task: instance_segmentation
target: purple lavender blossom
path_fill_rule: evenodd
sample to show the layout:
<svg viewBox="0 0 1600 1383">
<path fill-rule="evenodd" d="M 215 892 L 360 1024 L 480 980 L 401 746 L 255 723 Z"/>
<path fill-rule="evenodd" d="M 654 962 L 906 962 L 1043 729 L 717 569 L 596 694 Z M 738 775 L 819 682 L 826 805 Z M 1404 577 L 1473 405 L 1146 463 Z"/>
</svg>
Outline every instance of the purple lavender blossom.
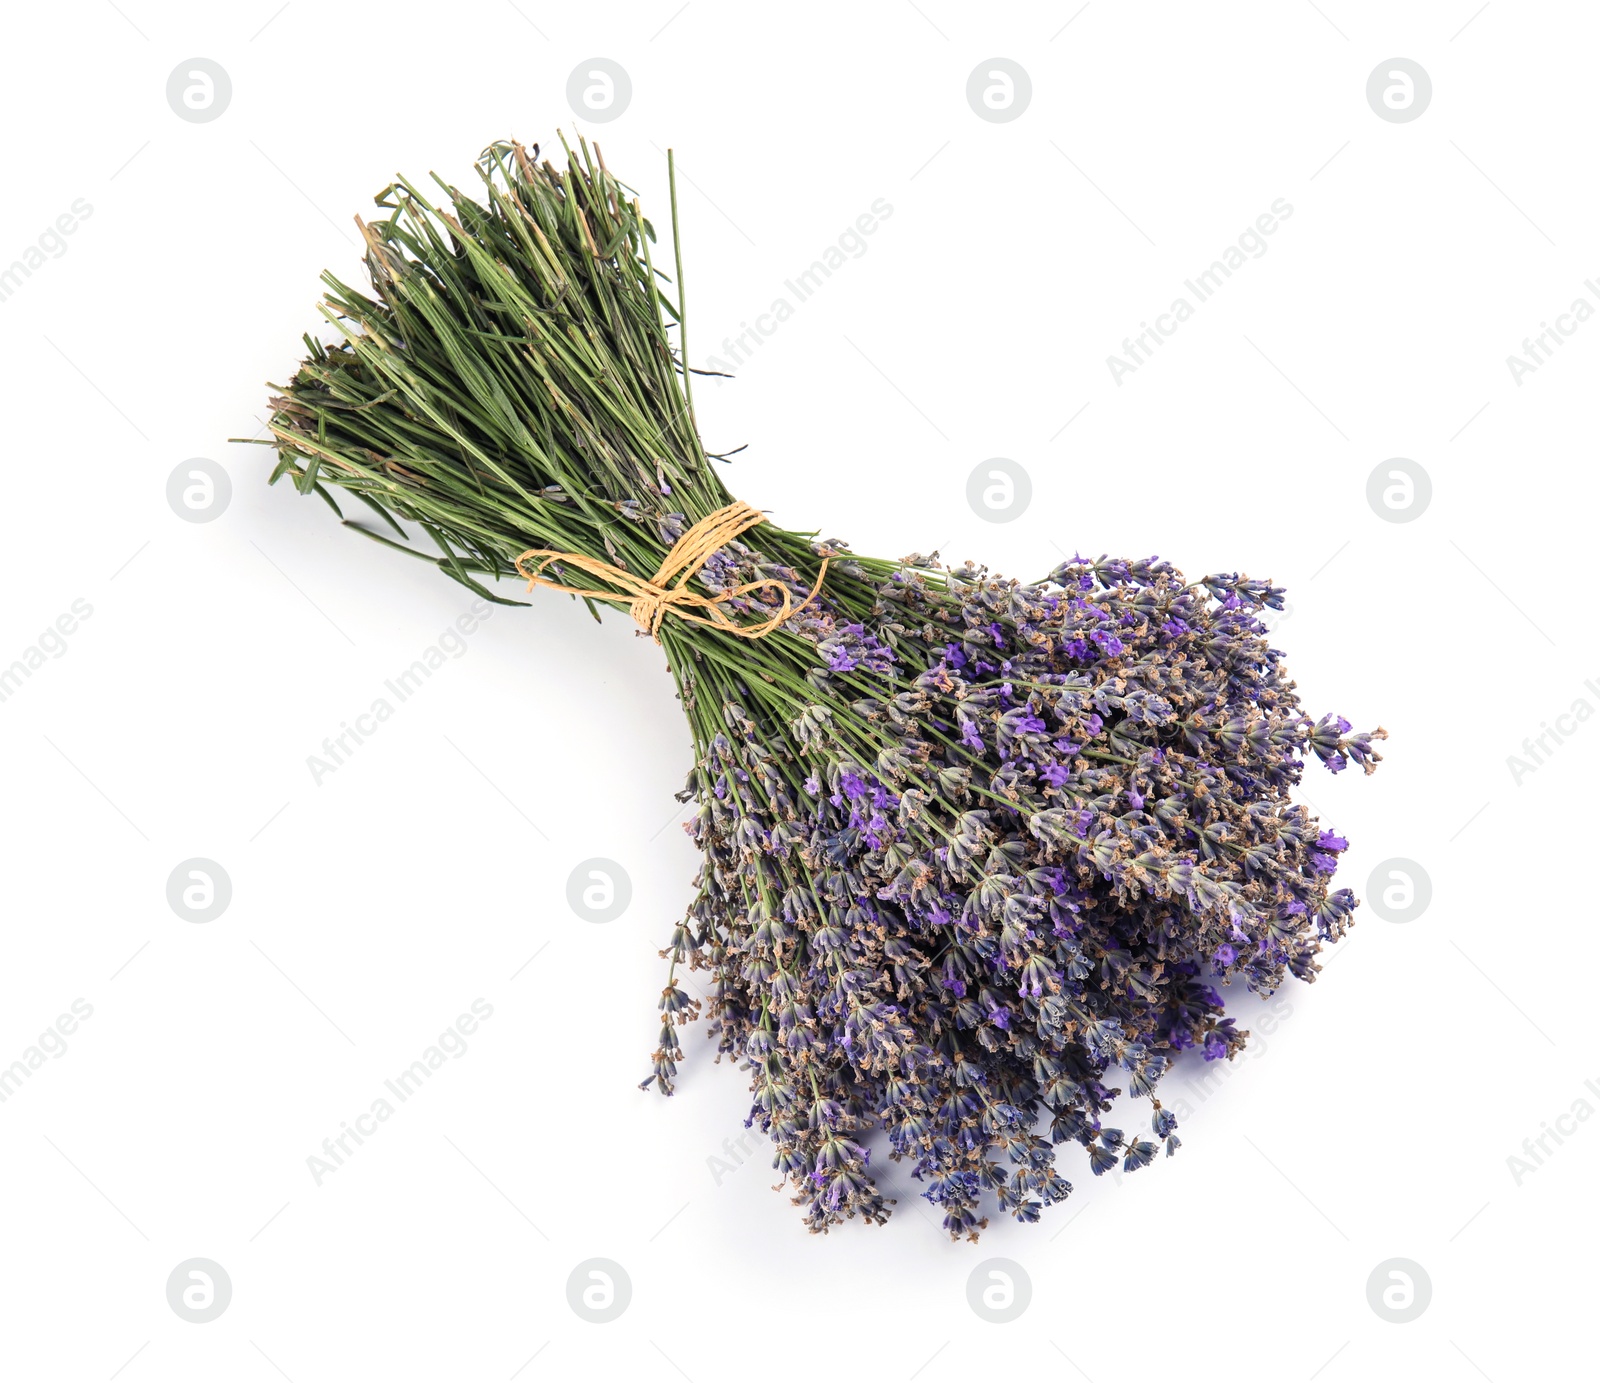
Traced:
<svg viewBox="0 0 1600 1383">
<path fill-rule="evenodd" d="M 809 738 L 782 746 L 804 778 L 727 739 L 707 753 L 704 813 L 691 827 L 715 864 L 679 948 L 686 961 L 711 971 L 710 1033 L 751 1072 L 753 1122 L 774 1138 L 776 1166 L 812 1188 L 801 1200 L 811 1229 L 887 1215 L 854 1134 L 880 1125 L 954 1235 L 977 1236 L 985 1197 L 1025 1222 L 1071 1189 L 1053 1167 L 1054 1148 L 1080 1143 L 1093 1172 L 1147 1167 L 1161 1145 L 1101 1126 L 1115 1085 L 1150 1098 L 1174 1056 L 1196 1047 L 1207 1062 L 1228 1059 L 1244 1042 L 1207 974 L 1226 974 L 1267 993 L 1287 974 L 1310 978 L 1317 948 L 1348 927 L 1355 899 L 1328 886 L 1346 839 L 1319 827 L 1288 796 L 1309 756 L 1336 772 L 1354 757 L 1370 768 L 1375 733 L 1355 736 L 1339 717 L 1303 718 L 1272 651 L 1247 617 L 1267 588 L 1236 577 L 1208 577 L 1202 592 L 1155 562 L 1067 564 L 1047 589 L 954 572 L 956 595 L 945 595 L 917 570 L 897 571 L 880 588 L 898 631 L 893 645 L 872 622 L 812 615 L 823 675 L 849 679 L 832 716 L 802 717 Z M 1171 1111 L 1156 1107 L 1151 1127 L 1170 1155 L 1179 1145 Z M 658 1084 L 675 1070 L 676 1046 L 657 1052 Z M 787 796 L 784 781 L 803 781 L 805 806 Z M 1048 1142 L 1027 1131 L 1036 1118 L 1049 1122 Z"/>
</svg>

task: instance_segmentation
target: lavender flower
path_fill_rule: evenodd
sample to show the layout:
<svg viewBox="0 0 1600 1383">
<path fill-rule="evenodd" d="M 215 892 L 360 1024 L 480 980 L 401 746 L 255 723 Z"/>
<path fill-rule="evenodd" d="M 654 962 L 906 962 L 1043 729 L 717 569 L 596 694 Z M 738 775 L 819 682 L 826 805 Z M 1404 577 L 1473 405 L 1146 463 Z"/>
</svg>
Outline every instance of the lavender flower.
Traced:
<svg viewBox="0 0 1600 1383">
<path fill-rule="evenodd" d="M 1080 1143 L 1095 1175 L 1119 1163 L 1130 1172 L 1179 1147 L 1174 1117 L 1155 1102 L 1154 1143 L 1100 1127 L 1120 1069 L 1128 1093 L 1151 1098 L 1174 1053 L 1196 1047 L 1207 1061 L 1229 1059 L 1246 1043 L 1202 973 L 1224 973 L 1265 995 L 1287 976 L 1314 979 L 1316 951 L 1347 928 L 1355 899 L 1327 887 L 1347 840 L 1317 826 L 1289 796 L 1309 755 L 1336 771 L 1352 758 L 1370 769 L 1382 731 L 1356 736 L 1340 717 L 1306 718 L 1253 616 L 1275 589 L 1228 575 L 1189 585 L 1166 563 L 1073 560 L 1036 586 L 993 578 L 980 569 L 892 568 L 875 577 L 873 619 L 845 619 L 825 604 L 793 621 L 793 633 L 816 649 L 807 681 L 833 699 L 834 712 L 792 737 L 760 710 L 770 695 L 738 680 L 717 683 L 756 727 L 744 740 L 714 744 L 696 773 L 703 808 L 689 829 L 706 853 L 689 962 L 711 976 L 710 1035 L 751 1075 L 752 1121 L 774 1139 L 776 1168 L 803 1168 L 796 1197 L 812 1230 L 889 1214 L 860 1156 L 793 1110 L 822 1099 L 840 1131 L 882 1128 L 954 1235 L 976 1237 L 992 1202 L 1023 1221 L 1071 1191 L 1053 1167 L 1058 1144 Z M 769 773 L 746 772 L 727 798 L 728 766 L 755 757 Z M 653 1082 L 670 1090 L 669 1052 L 658 1052 Z"/>
</svg>

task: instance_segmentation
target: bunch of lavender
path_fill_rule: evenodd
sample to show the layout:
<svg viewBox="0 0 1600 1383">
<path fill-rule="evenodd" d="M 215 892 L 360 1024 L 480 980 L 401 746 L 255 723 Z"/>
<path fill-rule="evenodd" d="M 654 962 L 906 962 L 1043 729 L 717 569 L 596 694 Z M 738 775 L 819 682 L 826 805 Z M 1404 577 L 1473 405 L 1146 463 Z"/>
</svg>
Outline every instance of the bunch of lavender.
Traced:
<svg viewBox="0 0 1600 1383">
<path fill-rule="evenodd" d="M 1190 583 L 1165 562 L 1072 559 L 1033 585 L 916 556 L 886 562 L 765 522 L 715 551 L 692 586 L 745 626 L 794 611 L 768 636 L 748 640 L 667 614 L 657 633 L 690 723 L 696 760 L 681 798 L 698 806 L 690 829 L 704 856 L 686 918 L 673 930 L 651 1084 L 671 1094 L 685 1025 L 702 1014 L 719 1050 L 750 1075 L 752 1111 L 812 1230 L 889 1214 L 869 1167 L 872 1134 L 923 1183 L 951 1235 L 977 1237 L 990 1203 L 1025 1221 L 1071 1191 L 1054 1162 L 1058 1144 L 1081 1144 L 1092 1172 L 1141 1168 L 1179 1142 L 1156 1088 L 1177 1051 L 1229 1059 L 1247 1038 L 1225 1014 L 1219 983 L 1270 993 L 1286 976 L 1314 979 L 1318 948 L 1344 934 L 1357 900 L 1331 882 L 1346 843 L 1290 799 L 1307 760 L 1373 770 L 1381 731 L 1305 715 L 1257 616 L 1282 604 L 1281 589 L 1229 573 Z M 445 206 L 402 179 L 377 198 L 388 217 L 365 226 L 370 292 L 328 278 L 324 313 L 343 339 L 319 343 L 272 402 L 276 471 L 338 508 L 329 487 L 353 493 L 394 535 L 345 519 L 363 534 L 428 560 L 487 598 L 531 548 L 589 560 L 546 572 L 620 604 L 630 593 L 593 563 L 647 579 L 679 537 L 732 500 L 699 443 L 683 351 L 683 296 L 650 261 L 651 223 L 586 143 L 559 168 L 513 143 L 481 156 L 481 201 L 442 183 Z M 1150 1103 L 1150 1137 L 1105 1125 L 1116 1082 Z M 404 522 L 434 541 L 437 556 L 412 548 Z M 704 1004 L 681 986 L 700 971 Z"/>
</svg>

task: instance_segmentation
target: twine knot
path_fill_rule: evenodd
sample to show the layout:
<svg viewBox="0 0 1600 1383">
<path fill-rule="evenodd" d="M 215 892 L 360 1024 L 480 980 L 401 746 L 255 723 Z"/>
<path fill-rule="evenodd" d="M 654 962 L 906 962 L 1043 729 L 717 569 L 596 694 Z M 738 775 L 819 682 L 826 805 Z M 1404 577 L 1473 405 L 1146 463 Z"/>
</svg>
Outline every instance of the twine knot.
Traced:
<svg viewBox="0 0 1600 1383">
<path fill-rule="evenodd" d="M 608 602 L 627 603 L 631 617 L 659 644 L 661 624 L 669 610 L 686 622 L 707 625 L 736 636 L 753 639 L 766 636 L 812 602 L 819 593 L 829 560 L 824 558 L 811 592 L 797 607 L 786 584 L 770 577 L 747 583 L 708 597 L 689 588 L 688 583 L 718 549 L 749 529 L 765 521 L 762 513 L 742 501 L 737 501 L 699 520 L 676 541 L 648 581 L 617 566 L 586 555 L 547 549 L 529 549 L 515 560 L 516 571 L 528 580 L 530 592 L 537 586 Z M 783 607 L 771 617 L 750 626 L 736 623 L 723 607 L 724 603 L 768 587 L 780 593 Z M 562 584 L 541 574 L 554 562 L 578 569 L 619 589 L 593 589 Z M 524 570 L 523 562 L 540 558 L 534 570 Z"/>
</svg>

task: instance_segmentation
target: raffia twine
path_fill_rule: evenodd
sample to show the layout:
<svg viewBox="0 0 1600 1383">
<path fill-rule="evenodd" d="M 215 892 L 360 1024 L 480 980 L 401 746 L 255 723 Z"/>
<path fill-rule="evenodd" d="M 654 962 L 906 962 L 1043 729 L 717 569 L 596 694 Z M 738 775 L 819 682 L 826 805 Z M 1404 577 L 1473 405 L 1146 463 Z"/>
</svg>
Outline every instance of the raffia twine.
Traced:
<svg viewBox="0 0 1600 1383">
<path fill-rule="evenodd" d="M 536 586 L 599 600 L 628 604 L 629 614 L 659 645 L 661 625 L 669 611 L 686 622 L 710 626 L 737 637 L 753 639 L 765 637 L 809 605 L 819 594 L 829 559 L 824 558 L 811 592 L 796 606 L 785 583 L 771 578 L 750 582 L 708 597 L 687 586 L 714 552 L 744 532 L 765 521 L 762 513 L 739 500 L 699 520 L 678 539 L 649 580 L 589 555 L 531 548 L 514 561 L 518 573 L 528 580 L 530 593 Z M 741 625 L 730 617 L 723 604 L 755 591 L 771 588 L 782 596 L 782 609 L 757 624 Z M 596 589 L 563 584 L 542 575 L 546 568 L 555 563 L 578 570 L 619 589 Z M 539 559 L 533 570 L 524 570 L 524 562 Z"/>
</svg>

